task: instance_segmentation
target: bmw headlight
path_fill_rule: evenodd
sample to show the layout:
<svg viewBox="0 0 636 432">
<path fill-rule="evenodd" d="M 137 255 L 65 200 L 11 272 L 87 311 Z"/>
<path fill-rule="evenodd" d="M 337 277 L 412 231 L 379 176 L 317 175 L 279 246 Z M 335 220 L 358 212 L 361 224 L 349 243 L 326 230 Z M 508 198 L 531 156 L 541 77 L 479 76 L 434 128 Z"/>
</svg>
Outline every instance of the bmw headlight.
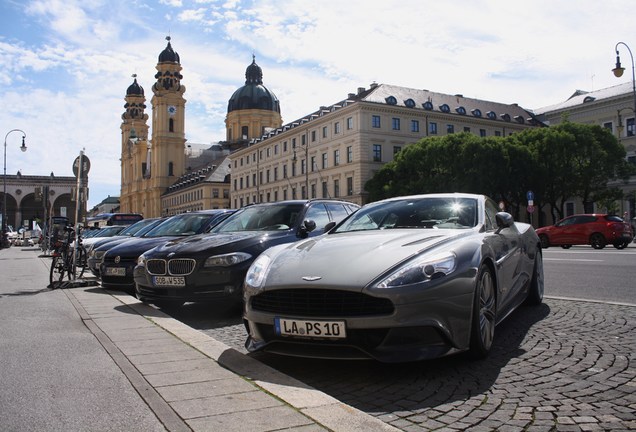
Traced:
<svg viewBox="0 0 636 432">
<path fill-rule="evenodd" d="M 106 251 L 94 251 L 92 252 L 94 259 L 101 261 L 102 261 Z"/>
<path fill-rule="evenodd" d="M 204 263 L 204 267 L 227 267 L 235 265 L 243 262 L 247 260 L 251 259 L 252 255 L 244 252 L 235 252 L 237 253 L 232 253 L 212 256 L 206 259 Z"/>
<path fill-rule="evenodd" d="M 456 267 L 457 258 L 455 254 L 449 253 L 432 257 L 423 257 L 410 262 L 399 268 L 384 279 L 377 285 L 380 288 L 389 288 L 425 282 L 440 277 L 445 276 L 453 272 Z"/>
<path fill-rule="evenodd" d="M 146 258 L 143 254 L 139 256 L 137 260 L 137 265 L 141 266 L 145 266 Z"/>
<path fill-rule="evenodd" d="M 260 289 L 262 286 L 267 276 L 271 263 L 271 259 L 268 255 L 262 254 L 252 263 L 247 273 L 245 278 L 245 282 L 246 286 L 256 289 Z"/>
</svg>

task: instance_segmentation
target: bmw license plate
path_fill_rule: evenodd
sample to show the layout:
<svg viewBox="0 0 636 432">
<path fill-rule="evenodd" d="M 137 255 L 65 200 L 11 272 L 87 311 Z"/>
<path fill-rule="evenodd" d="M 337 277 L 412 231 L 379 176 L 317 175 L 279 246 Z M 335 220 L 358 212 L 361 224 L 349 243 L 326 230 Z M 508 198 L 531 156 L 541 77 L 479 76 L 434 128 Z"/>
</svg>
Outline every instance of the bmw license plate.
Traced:
<svg viewBox="0 0 636 432">
<path fill-rule="evenodd" d="M 305 320 L 291 319 L 275 317 L 275 328 L 276 334 L 284 336 L 308 337 L 315 338 L 340 339 L 346 338 L 346 327 L 344 321 Z"/>
<path fill-rule="evenodd" d="M 107 267 L 105 270 L 105 275 L 110 276 L 120 276 L 122 277 L 126 275 L 126 268 L 124 267 Z"/>
<path fill-rule="evenodd" d="M 185 287 L 185 277 L 177 276 L 154 276 L 153 279 L 154 285 L 159 286 L 168 286 Z"/>
</svg>

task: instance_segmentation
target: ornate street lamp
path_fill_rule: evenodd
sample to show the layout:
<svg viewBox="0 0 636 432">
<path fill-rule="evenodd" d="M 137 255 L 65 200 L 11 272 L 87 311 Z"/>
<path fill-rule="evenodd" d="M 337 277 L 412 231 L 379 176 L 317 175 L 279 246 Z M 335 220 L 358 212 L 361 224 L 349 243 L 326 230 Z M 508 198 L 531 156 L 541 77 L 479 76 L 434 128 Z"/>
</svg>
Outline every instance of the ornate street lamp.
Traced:
<svg viewBox="0 0 636 432">
<path fill-rule="evenodd" d="M 621 66 L 620 56 L 618 48 L 619 45 L 623 45 L 627 49 L 629 53 L 631 58 L 632 72 L 632 83 L 633 101 L 634 105 L 633 110 L 636 117 L 636 77 L 634 63 L 634 58 L 631 50 L 628 45 L 623 42 L 618 42 L 615 47 L 616 57 L 616 63 L 615 67 L 612 71 L 616 77 L 621 78 L 625 70 L 625 68 Z"/>
<path fill-rule="evenodd" d="M 6 180 L 6 162 L 7 140 L 8 136 L 13 132 L 21 132 L 23 135 L 22 140 L 22 144 L 20 148 L 22 152 L 26 152 L 27 148 L 25 144 L 26 133 L 20 129 L 12 129 L 5 135 L 4 146 L 4 160 L 3 183 L 3 198 L 2 221 L 2 237 L 0 240 L 0 247 L 4 247 L 6 239 L 7 231 L 7 203 Z"/>
</svg>

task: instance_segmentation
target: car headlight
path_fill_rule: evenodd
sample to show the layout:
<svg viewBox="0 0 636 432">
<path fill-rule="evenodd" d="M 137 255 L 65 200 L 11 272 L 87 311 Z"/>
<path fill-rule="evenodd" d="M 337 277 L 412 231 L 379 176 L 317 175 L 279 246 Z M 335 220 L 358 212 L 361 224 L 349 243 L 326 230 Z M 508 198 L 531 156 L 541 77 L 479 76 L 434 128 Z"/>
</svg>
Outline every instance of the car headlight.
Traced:
<svg viewBox="0 0 636 432">
<path fill-rule="evenodd" d="M 419 283 L 424 282 L 448 275 L 455 270 L 457 258 L 455 254 L 451 253 L 447 253 L 442 255 L 431 257 L 420 258 L 410 262 L 396 270 L 380 282 L 377 286 L 380 288 L 389 288 Z"/>
<path fill-rule="evenodd" d="M 271 258 L 267 255 L 261 254 L 252 264 L 248 270 L 245 278 L 245 282 L 246 286 L 256 289 L 260 289 L 262 286 L 267 276 L 270 266 L 271 262 Z"/>
<path fill-rule="evenodd" d="M 106 251 L 92 251 L 94 259 L 101 261 L 101 259 L 102 261 Z"/>
<path fill-rule="evenodd" d="M 143 254 L 139 256 L 137 260 L 137 265 L 141 266 L 145 266 L 146 258 Z"/>
<path fill-rule="evenodd" d="M 204 267 L 227 267 L 241 263 L 252 258 L 250 254 L 243 252 L 235 252 L 237 253 L 232 253 L 212 256 L 206 259 L 204 263 Z"/>
</svg>

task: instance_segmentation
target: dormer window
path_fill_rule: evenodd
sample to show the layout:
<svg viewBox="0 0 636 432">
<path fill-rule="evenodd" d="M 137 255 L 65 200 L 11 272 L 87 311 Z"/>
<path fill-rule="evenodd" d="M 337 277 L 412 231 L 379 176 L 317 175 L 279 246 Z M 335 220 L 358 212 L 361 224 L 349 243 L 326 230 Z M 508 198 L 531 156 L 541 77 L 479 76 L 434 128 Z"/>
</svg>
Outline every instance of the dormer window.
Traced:
<svg viewBox="0 0 636 432">
<path fill-rule="evenodd" d="M 524 118 L 521 116 L 515 116 L 514 118 L 518 123 L 523 124 L 524 122 Z"/>
<path fill-rule="evenodd" d="M 586 103 L 595 101 L 596 98 L 592 96 L 587 96 L 585 97 L 583 102 Z"/>
<path fill-rule="evenodd" d="M 414 108 L 416 104 L 414 100 L 410 98 L 406 100 L 405 99 L 404 103 L 406 107 L 410 108 Z"/>
<path fill-rule="evenodd" d="M 444 104 L 439 107 L 441 111 L 445 113 L 449 113 L 450 111 L 450 107 L 446 104 Z"/>
<path fill-rule="evenodd" d="M 496 113 L 492 111 L 488 111 L 486 115 L 487 115 L 488 118 L 492 120 L 496 120 L 497 118 L 497 117 Z"/>
<path fill-rule="evenodd" d="M 431 101 L 426 101 L 428 102 L 423 103 L 423 108 L 426 110 L 433 110 L 433 105 Z"/>
<path fill-rule="evenodd" d="M 466 115 L 466 109 L 462 106 L 455 108 L 455 110 L 458 114 L 462 115 Z"/>
<path fill-rule="evenodd" d="M 385 100 L 388 105 L 395 105 L 397 104 L 397 100 L 394 96 L 390 96 L 385 99 Z"/>
<path fill-rule="evenodd" d="M 482 113 L 480 109 L 474 109 L 470 112 L 476 117 L 482 117 Z"/>
<path fill-rule="evenodd" d="M 501 117 L 504 121 L 509 122 L 511 121 L 511 118 L 509 114 L 505 113 L 506 114 L 501 114 Z"/>
</svg>

